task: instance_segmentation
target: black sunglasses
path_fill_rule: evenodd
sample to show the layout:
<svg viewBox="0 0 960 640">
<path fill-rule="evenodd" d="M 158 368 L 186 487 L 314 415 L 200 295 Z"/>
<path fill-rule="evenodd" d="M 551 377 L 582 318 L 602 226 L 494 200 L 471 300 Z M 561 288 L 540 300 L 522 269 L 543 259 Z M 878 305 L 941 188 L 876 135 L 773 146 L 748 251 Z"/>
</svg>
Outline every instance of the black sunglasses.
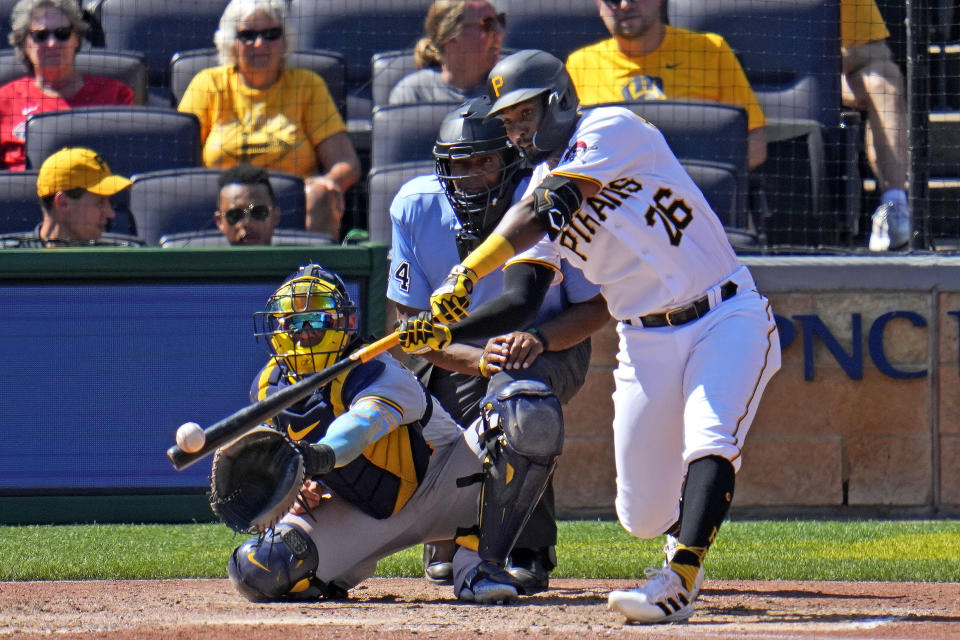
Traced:
<svg viewBox="0 0 960 640">
<path fill-rule="evenodd" d="M 271 208 L 266 205 L 251 204 L 244 208 L 236 207 L 221 213 L 230 225 L 237 225 L 247 214 L 253 219 L 259 221 L 263 221 L 267 219 L 270 213 Z"/>
<path fill-rule="evenodd" d="M 35 43 L 40 44 L 45 43 L 49 38 L 52 35 L 59 41 L 63 42 L 68 40 L 73 33 L 73 27 L 70 26 L 53 29 L 49 29 L 33 30 L 29 32 L 30 37 Z"/>
<path fill-rule="evenodd" d="M 621 4 L 621 0 L 603 0 L 603 2 L 612 8 L 617 9 Z M 638 2 L 641 0 L 628 0 L 628 4 L 633 4 Z"/>
<path fill-rule="evenodd" d="M 245 44 L 253 44 L 259 36 L 265 41 L 275 41 L 279 39 L 283 36 L 283 27 L 274 27 L 261 30 L 241 30 L 237 31 L 237 38 Z"/>
</svg>

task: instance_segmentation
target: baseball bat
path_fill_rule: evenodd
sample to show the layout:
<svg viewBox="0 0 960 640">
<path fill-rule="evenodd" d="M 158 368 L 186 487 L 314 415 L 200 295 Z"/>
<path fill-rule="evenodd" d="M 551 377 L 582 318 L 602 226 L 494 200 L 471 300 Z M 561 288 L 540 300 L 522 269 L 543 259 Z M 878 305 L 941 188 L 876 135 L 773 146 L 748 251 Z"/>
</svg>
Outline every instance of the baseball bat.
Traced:
<svg viewBox="0 0 960 640">
<path fill-rule="evenodd" d="M 192 453 L 185 452 L 178 445 L 174 445 L 167 450 L 167 455 L 176 471 L 182 470 L 205 457 L 224 445 L 235 440 L 292 405 L 308 396 L 314 391 L 362 363 L 399 344 L 399 336 L 396 331 L 385 337 L 365 346 L 333 364 L 262 400 L 237 411 L 216 423 L 204 429 L 205 440 L 202 448 Z"/>
</svg>

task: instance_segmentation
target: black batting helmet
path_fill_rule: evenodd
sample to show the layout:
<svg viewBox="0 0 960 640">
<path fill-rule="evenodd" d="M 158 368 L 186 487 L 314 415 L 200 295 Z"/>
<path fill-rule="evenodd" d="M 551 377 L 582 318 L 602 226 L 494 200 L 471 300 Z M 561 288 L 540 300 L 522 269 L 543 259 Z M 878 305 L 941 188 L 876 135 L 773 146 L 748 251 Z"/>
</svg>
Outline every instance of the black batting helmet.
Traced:
<svg viewBox="0 0 960 640">
<path fill-rule="evenodd" d="M 529 49 L 519 51 L 500 60 L 488 74 L 487 93 L 493 102 L 489 114 L 490 118 L 504 109 L 537 97 L 542 97 L 544 109 L 543 117 L 532 142 L 542 157 L 566 144 L 577 122 L 579 101 L 575 88 L 563 62 L 545 51 Z"/>
<path fill-rule="evenodd" d="M 448 113 L 441 123 L 433 150 L 436 161 L 436 173 L 462 227 L 457 245 L 470 250 L 492 231 L 511 202 L 514 191 L 524 174 L 521 170 L 522 160 L 517 150 L 509 143 L 504 126 L 496 119 L 487 119 L 490 103 L 486 95 L 472 99 Z M 495 183 L 480 190 L 468 191 L 463 183 L 464 175 L 453 175 L 451 160 L 471 158 L 487 154 L 497 154 L 501 160 L 496 170 L 499 174 Z"/>
</svg>

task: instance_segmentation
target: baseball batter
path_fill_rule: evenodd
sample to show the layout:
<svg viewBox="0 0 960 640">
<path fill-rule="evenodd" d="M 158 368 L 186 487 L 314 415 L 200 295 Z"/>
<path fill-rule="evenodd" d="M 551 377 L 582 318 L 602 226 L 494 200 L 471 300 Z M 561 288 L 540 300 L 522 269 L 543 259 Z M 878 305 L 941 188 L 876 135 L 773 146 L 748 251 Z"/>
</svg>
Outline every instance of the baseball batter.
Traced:
<svg viewBox="0 0 960 640">
<path fill-rule="evenodd" d="M 519 380 L 485 399 L 480 420 L 462 430 L 407 369 L 386 353 L 361 364 L 274 417 L 271 425 L 296 442 L 324 445 L 336 457 L 331 472 L 309 478 L 301 491 L 301 503 L 267 534 L 249 539 L 233 551 L 227 570 L 236 589 L 251 601 L 345 598 L 348 590 L 374 573 L 378 559 L 428 540 L 456 538 L 461 547 L 454 558 L 454 594 L 461 600 L 480 603 L 511 602 L 521 594 L 515 579 L 503 569 L 512 545 L 546 485 L 562 446 L 562 418 L 559 403 L 544 384 Z M 327 367 L 359 347 L 356 310 L 339 276 L 311 263 L 289 276 L 255 317 L 257 339 L 264 341 L 273 357 L 252 383 L 251 397 L 255 402 Z M 531 412 L 536 415 L 538 427 L 520 433 L 516 428 L 517 418 Z"/>
<path fill-rule="evenodd" d="M 614 439 L 617 470 L 616 508 L 621 524 L 636 537 L 649 538 L 665 533 L 677 534 L 662 568 L 648 570 L 649 581 L 633 590 L 611 592 L 608 605 L 636 623 L 667 622 L 689 618 L 703 579 L 703 559 L 729 509 L 744 441 L 765 386 L 780 366 L 779 340 L 769 303 L 757 290 L 749 270 L 740 265 L 715 214 L 654 127 L 623 108 L 609 106 L 580 113 L 576 93 L 562 62 L 543 51 L 523 50 L 501 60 L 487 79 L 492 111 L 505 125 L 509 138 L 537 166 L 528 195 L 510 209 L 490 237 L 456 267 L 430 299 L 434 317 L 407 321 L 420 330 L 421 341 L 400 339 L 403 348 L 444 347 L 448 342 L 506 330 L 524 318 L 524 310 L 506 301 L 489 303 L 465 319 L 473 283 L 507 261 L 532 261 L 557 267 L 564 257 L 601 287 L 620 337 L 614 396 Z"/>
</svg>

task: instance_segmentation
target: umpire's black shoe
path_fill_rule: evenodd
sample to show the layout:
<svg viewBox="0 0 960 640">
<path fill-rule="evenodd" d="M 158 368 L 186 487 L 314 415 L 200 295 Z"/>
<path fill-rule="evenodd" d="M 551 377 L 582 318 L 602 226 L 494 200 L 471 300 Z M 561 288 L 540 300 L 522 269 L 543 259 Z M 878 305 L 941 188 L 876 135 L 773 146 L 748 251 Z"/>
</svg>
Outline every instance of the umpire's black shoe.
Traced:
<svg viewBox="0 0 960 640">
<path fill-rule="evenodd" d="M 553 546 L 539 549 L 513 549 L 506 569 L 518 582 L 524 595 L 529 595 L 548 590 L 550 574 L 556 565 L 555 548 Z"/>
</svg>

